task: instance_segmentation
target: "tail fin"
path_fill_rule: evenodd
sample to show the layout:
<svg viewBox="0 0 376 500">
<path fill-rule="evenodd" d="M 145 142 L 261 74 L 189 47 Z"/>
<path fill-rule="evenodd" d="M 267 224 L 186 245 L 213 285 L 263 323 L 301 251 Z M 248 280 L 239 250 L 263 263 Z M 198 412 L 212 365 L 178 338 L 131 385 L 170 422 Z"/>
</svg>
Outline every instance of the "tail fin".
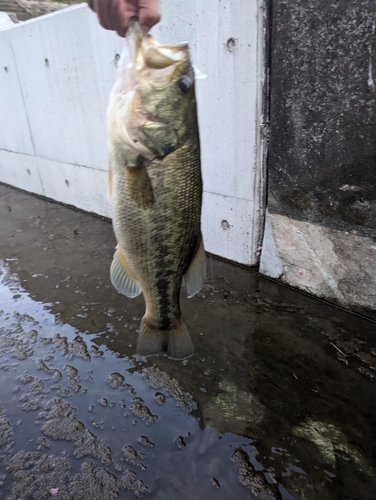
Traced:
<svg viewBox="0 0 376 500">
<path fill-rule="evenodd" d="M 176 329 L 166 331 L 167 337 L 167 355 L 173 359 L 182 359 L 187 358 L 193 355 L 194 349 L 192 341 L 189 333 L 187 327 L 182 320 L 181 323 Z"/>
<path fill-rule="evenodd" d="M 150 328 L 144 317 L 141 322 L 138 338 L 137 349 L 138 354 L 148 356 L 167 351 L 168 356 L 174 359 L 183 359 L 192 356 L 194 352 L 193 344 L 187 328 L 183 321 L 181 322 L 177 328 L 170 330 L 159 330 Z"/>
</svg>

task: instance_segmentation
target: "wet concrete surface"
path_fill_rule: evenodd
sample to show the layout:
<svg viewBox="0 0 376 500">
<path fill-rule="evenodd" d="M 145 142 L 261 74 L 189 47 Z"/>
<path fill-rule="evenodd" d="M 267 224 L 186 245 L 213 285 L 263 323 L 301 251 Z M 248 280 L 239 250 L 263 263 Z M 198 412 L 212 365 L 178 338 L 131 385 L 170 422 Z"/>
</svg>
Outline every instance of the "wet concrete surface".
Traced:
<svg viewBox="0 0 376 500">
<path fill-rule="evenodd" d="M 0 185 L 0 499 L 107 499 L 143 497 L 159 500 L 253 499 L 374 500 L 376 488 L 376 403 L 375 390 L 376 346 L 375 323 L 337 309 L 258 276 L 257 271 L 234 266 L 209 257 L 207 282 L 203 291 L 189 301 L 182 294 L 182 309 L 196 349 L 194 357 L 177 362 L 160 355 L 145 359 L 135 354 L 137 331 L 144 308 L 142 296 L 132 300 L 119 295 L 110 284 L 109 269 L 115 245 L 111 223 Z"/>
</svg>

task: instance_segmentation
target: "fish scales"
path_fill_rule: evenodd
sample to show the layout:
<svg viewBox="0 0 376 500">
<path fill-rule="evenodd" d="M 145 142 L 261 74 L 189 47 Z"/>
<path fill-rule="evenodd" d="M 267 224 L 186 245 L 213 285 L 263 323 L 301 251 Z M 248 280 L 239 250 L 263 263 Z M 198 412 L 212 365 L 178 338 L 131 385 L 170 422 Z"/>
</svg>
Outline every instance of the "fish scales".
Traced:
<svg viewBox="0 0 376 500">
<path fill-rule="evenodd" d="M 108 110 L 109 150 L 109 187 L 113 208 L 113 225 L 118 244 L 111 267 L 111 281 L 118 291 L 129 297 L 135 297 L 142 292 L 147 309 L 140 325 L 137 348 L 139 354 L 150 355 L 165 351 L 173 358 L 184 358 L 193 354 L 193 344 L 181 314 L 179 299 L 182 280 L 189 298 L 198 292 L 204 284 L 206 264 L 201 228 L 202 181 L 201 176 L 199 135 L 194 87 L 194 75 L 187 44 L 161 45 L 150 36 L 143 37 L 137 18 L 132 19 L 116 82 L 111 93 Z"/>
<path fill-rule="evenodd" d="M 137 205 L 131 194 L 126 173 L 127 167 L 121 166 L 113 170 L 114 193 L 122 194 L 113 198 L 114 212 L 114 228 L 117 239 L 123 251 L 128 257 L 127 261 L 142 289 L 146 301 L 150 306 L 150 313 L 155 321 L 160 321 L 159 328 L 168 328 L 174 320 L 180 318 L 179 296 L 182 278 L 191 260 L 200 236 L 200 225 L 202 190 L 198 141 L 194 141 L 171 153 L 163 159 L 146 162 L 144 166 L 151 181 L 155 200 L 151 208 L 146 210 Z"/>
</svg>

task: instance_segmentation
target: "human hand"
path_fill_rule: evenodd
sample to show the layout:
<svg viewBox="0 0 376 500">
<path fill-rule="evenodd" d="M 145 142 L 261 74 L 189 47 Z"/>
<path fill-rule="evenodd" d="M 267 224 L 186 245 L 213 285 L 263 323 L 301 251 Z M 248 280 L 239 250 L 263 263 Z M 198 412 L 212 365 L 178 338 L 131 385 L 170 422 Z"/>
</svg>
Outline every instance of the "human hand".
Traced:
<svg viewBox="0 0 376 500">
<path fill-rule="evenodd" d="M 144 34 L 146 34 L 153 26 L 159 22 L 160 16 L 159 0 L 88 0 L 89 7 L 97 13 L 100 23 L 105 29 L 117 31 L 120 36 L 124 37 L 127 31 L 129 19 L 133 16 L 138 16 Z"/>
</svg>

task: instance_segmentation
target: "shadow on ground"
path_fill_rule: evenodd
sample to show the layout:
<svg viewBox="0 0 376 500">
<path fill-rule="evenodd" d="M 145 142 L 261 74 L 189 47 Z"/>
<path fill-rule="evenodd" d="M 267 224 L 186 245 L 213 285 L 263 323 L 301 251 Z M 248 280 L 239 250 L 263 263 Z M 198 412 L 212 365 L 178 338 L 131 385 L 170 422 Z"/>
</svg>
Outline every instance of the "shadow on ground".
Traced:
<svg viewBox="0 0 376 500">
<path fill-rule="evenodd" d="M 375 324 L 310 298 L 258 276 L 256 272 L 208 257 L 208 277 L 204 290 L 191 300 L 182 297 L 182 309 L 197 351 L 190 360 L 175 362 L 164 356 L 145 359 L 135 355 L 137 331 L 144 308 L 142 297 L 131 300 L 119 295 L 110 285 L 109 268 L 115 245 L 111 223 L 0 185 L 0 499 L 105 499 L 147 497 L 158 500 L 256 499 L 374 499 L 376 458 L 376 404 L 375 391 L 376 347 Z"/>
</svg>

